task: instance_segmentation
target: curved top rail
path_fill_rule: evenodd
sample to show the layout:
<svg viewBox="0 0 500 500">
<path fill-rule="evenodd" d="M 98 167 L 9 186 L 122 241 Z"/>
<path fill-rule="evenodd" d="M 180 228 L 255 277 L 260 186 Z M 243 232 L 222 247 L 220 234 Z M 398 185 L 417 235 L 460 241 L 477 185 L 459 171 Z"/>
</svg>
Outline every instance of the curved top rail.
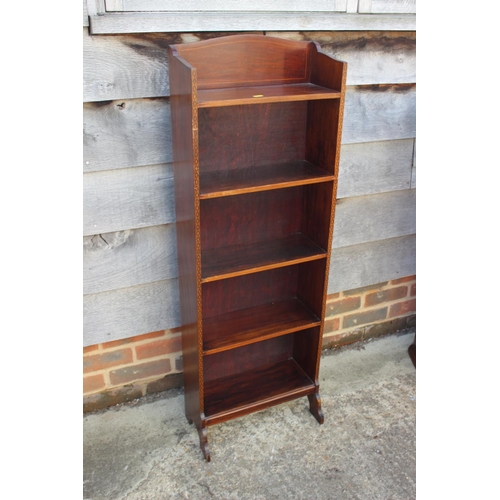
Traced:
<svg viewBox="0 0 500 500">
<path fill-rule="evenodd" d="M 315 42 L 299 41 L 293 41 L 262 35 L 233 35 L 197 42 L 173 45 L 171 50 L 197 69 L 197 83 L 199 89 L 221 88 L 254 85 L 276 85 L 296 83 L 305 83 L 310 81 L 310 50 L 318 51 Z"/>
</svg>

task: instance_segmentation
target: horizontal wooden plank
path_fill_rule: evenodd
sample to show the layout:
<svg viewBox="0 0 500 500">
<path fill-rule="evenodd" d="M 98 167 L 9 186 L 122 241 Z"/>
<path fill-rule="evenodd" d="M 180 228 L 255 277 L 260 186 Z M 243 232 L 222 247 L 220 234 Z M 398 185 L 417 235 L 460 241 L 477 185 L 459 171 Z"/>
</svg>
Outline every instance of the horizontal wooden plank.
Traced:
<svg viewBox="0 0 500 500">
<path fill-rule="evenodd" d="M 95 103 L 85 103 L 83 110 L 83 168 L 85 172 L 148 165 L 152 165 L 172 162 L 172 152 L 169 98 L 160 99 L 149 99 L 110 101 Z"/>
<path fill-rule="evenodd" d="M 329 294 L 352 289 L 416 274 L 416 235 L 410 235 L 351 246 L 332 249 L 328 289 Z"/>
<path fill-rule="evenodd" d="M 336 248 L 355 245 L 363 243 L 412 234 L 416 233 L 416 215 L 415 190 L 408 189 L 406 190 L 347 198 L 338 201 L 336 209 L 334 232 L 332 248 Z"/>
<path fill-rule="evenodd" d="M 388 14 L 393 13 L 416 13 L 416 0 L 360 0 L 359 5 L 358 12 L 363 13 L 368 13 L 377 14 L 384 13 Z"/>
<path fill-rule="evenodd" d="M 251 31 L 288 31 L 318 30 L 361 31 L 367 30 L 394 31 L 416 31 L 416 16 L 412 14 L 349 14 L 322 12 L 274 12 L 248 12 L 243 15 L 238 12 L 190 12 L 136 13 L 111 13 L 101 16 L 90 16 L 90 29 L 92 34 L 146 33 L 153 32 Z"/>
<path fill-rule="evenodd" d="M 86 172 L 165 163 L 172 163 L 170 116 L 169 98 L 110 101 L 97 103 L 85 103 L 83 111 L 84 120 L 84 152 L 83 167 Z M 371 86 L 351 86 L 347 88 L 344 118 L 343 144 L 410 138 L 415 137 L 416 94 L 414 85 L 375 85 Z"/>
<path fill-rule="evenodd" d="M 315 11 L 346 12 L 347 0 L 239 0 L 236 2 L 233 0 L 211 0 L 209 3 L 204 0 L 106 0 L 106 11 L 113 11 L 131 12 L 166 11 L 172 12 L 201 11 L 207 12 L 216 11 L 281 11 L 290 12 Z"/>
<path fill-rule="evenodd" d="M 351 32 L 347 31 L 305 31 L 303 32 L 267 32 L 266 35 L 292 40 L 304 40 L 319 43 L 323 52 L 330 56 L 348 63 L 347 80 L 347 85 L 416 83 L 416 32 L 374 31 Z"/>
<path fill-rule="evenodd" d="M 83 188 L 84 212 L 83 235 L 91 235 L 170 223 L 175 221 L 175 214 L 173 184 L 173 173 L 171 165 L 155 165 L 151 166 L 89 173 L 84 174 Z"/>
<path fill-rule="evenodd" d="M 169 95 L 168 67 L 165 51 L 169 44 L 197 41 L 228 35 L 232 33 L 177 33 L 126 35 L 119 35 L 111 37 L 91 37 L 85 28 L 83 34 L 83 102 L 150 97 L 163 97 Z M 415 32 L 336 32 L 332 31 L 312 32 L 271 32 L 267 35 L 294 40 L 308 40 L 318 42 L 325 53 L 348 63 L 347 85 L 391 83 L 412 83 L 416 82 L 415 44 Z"/>
<path fill-rule="evenodd" d="M 414 141 L 413 158 L 411 174 L 411 186 L 412 188 L 416 188 L 416 138 Z"/>
<path fill-rule="evenodd" d="M 83 29 L 83 98 L 84 102 L 136 97 L 152 97 L 168 95 L 169 91 L 167 58 L 166 54 L 168 43 L 175 43 L 175 36 L 163 38 L 155 37 L 153 42 L 145 35 L 138 41 L 135 36 L 105 37 L 93 37 L 88 35 L 88 29 Z"/>
<path fill-rule="evenodd" d="M 83 27 L 88 27 L 89 25 L 89 18 L 87 6 L 87 0 L 83 0 Z M 85 31 L 87 31 L 86 29 Z"/>
<path fill-rule="evenodd" d="M 401 140 L 346 144 L 342 145 L 341 150 L 337 199 L 411 188 L 410 181 L 414 139 L 401 139 Z"/>
<path fill-rule="evenodd" d="M 148 284 L 84 296 L 83 303 L 83 322 L 84 346 L 116 340 L 142 334 L 180 326 L 178 279 L 172 279 Z"/>
<path fill-rule="evenodd" d="M 151 166 L 111 170 L 84 174 L 84 235 L 92 235 L 159 225 L 175 222 L 172 169 L 170 165 L 154 165 Z M 338 195 L 339 199 L 406 189 L 410 188 L 412 140 L 404 140 L 342 145 Z"/>
<path fill-rule="evenodd" d="M 175 224 L 169 224 L 147 228 L 130 230 L 84 237 L 83 252 L 83 294 L 90 294 L 130 287 L 178 277 Z"/>
<path fill-rule="evenodd" d="M 402 85 L 370 85 L 347 87 L 345 105 L 342 144 L 351 143 L 411 138 L 416 136 L 416 87 L 412 83 Z"/>
</svg>

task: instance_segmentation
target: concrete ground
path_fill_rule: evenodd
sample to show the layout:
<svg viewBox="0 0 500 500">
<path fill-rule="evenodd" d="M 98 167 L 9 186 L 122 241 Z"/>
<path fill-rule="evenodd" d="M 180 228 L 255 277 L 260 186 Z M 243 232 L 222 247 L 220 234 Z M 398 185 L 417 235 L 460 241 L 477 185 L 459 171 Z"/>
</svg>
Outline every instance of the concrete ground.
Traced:
<svg viewBox="0 0 500 500">
<path fill-rule="evenodd" d="M 204 461 L 195 427 L 186 423 L 182 390 L 175 390 L 84 416 L 84 499 L 156 500 L 171 499 L 236 499 L 269 500 L 278 499 L 379 500 L 410 500 L 416 498 L 415 440 L 416 436 L 416 373 L 406 349 L 413 342 L 414 330 L 325 353 L 321 358 L 320 391 L 325 422 L 320 426 L 308 410 L 308 399 L 303 398 L 208 428 L 212 462 Z"/>
</svg>

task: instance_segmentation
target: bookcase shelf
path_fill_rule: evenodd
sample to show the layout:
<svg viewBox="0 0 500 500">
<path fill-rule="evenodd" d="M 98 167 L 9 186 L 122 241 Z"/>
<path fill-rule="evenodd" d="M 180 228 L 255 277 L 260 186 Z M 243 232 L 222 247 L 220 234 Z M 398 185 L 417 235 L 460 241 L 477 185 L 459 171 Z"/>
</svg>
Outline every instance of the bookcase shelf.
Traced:
<svg viewBox="0 0 500 500">
<path fill-rule="evenodd" d="M 205 459 L 210 460 L 207 426 L 307 395 L 311 414 L 323 424 L 318 381 L 337 184 L 347 64 L 324 55 L 314 42 L 297 42 L 260 35 L 237 35 L 169 46 L 169 66 L 179 279 L 183 352 L 185 409 L 188 420 L 196 425 Z"/>
<path fill-rule="evenodd" d="M 307 395 L 314 391 L 315 384 L 300 367 L 293 358 L 253 370 L 250 374 L 244 373 L 207 382 L 205 389 L 205 410 L 207 420 L 213 423 L 218 423 L 251 411 L 256 411 L 288 400 Z"/>
<path fill-rule="evenodd" d="M 234 195 L 275 189 L 317 183 L 336 179 L 332 174 L 316 166 L 305 160 L 297 160 L 256 167 L 249 167 L 236 170 L 219 170 L 200 174 L 200 199 L 204 199 Z"/>
<path fill-rule="evenodd" d="M 210 107 L 231 106 L 245 104 L 257 104 L 277 102 L 306 101 L 318 99 L 340 99 L 341 92 L 308 83 L 301 84 L 273 85 L 231 88 L 200 90 L 198 93 L 198 108 Z"/>
<path fill-rule="evenodd" d="M 288 265 L 319 259 L 326 257 L 326 251 L 302 234 L 297 233 L 285 238 L 256 242 L 251 245 L 245 244 L 240 244 L 227 247 L 210 249 L 202 253 L 202 283 L 256 272 Z"/>
<path fill-rule="evenodd" d="M 321 324 L 320 319 L 296 298 L 293 298 L 240 310 L 205 319 L 204 324 L 203 347 L 203 354 L 207 355 L 275 337 L 317 326 Z"/>
</svg>

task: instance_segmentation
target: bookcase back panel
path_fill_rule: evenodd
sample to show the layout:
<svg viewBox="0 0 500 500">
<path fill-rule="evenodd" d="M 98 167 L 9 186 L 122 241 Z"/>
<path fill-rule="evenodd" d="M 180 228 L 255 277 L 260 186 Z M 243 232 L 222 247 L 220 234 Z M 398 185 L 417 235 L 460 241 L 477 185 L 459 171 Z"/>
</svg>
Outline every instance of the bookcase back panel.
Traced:
<svg viewBox="0 0 500 500">
<path fill-rule="evenodd" d="M 254 167 L 291 160 L 303 160 L 305 156 L 307 113 L 307 102 L 294 102 L 292 103 L 279 103 L 199 109 L 199 133 L 200 173 Z"/>
<path fill-rule="evenodd" d="M 220 315 L 239 310 L 274 302 L 277 302 L 297 297 L 297 285 L 299 266 L 288 266 L 285 267 L 203 284 L 202 289 L 202 309 L 204 318 Z"/>
<path fill-rule="evenodd" d="M 309 49 L 312 43 L 308 42 L 293 42 L 276 38 L 251 35 L 245 35 L 237 37 L 221 38 L 176 46 L 178 54 L 198 70 L 198 89 L 231 87 L 305 82 L 309 77 Z"/>
<path fill-rule="evenodd" d="M 245 372 L 251 372 L 260 368 L 285 361 L 293 356 L 293 335 L 287 335 L 256 343 L 204 357 L 203 361 L 204 367 L 204 378 L 205 382 L 234 375 Z"/>
<path fill-rule="evenodd" d="M 271 197 L 268 192 L 261 192 L 203 200 L 201 202 L 201 236 L 202 250 L 217 248 L 240 244 L 245 244 L 285 237 L 286 236 L 301 231 L 303 193 L 302 187 L 273 190 Z"/>
</svg>

